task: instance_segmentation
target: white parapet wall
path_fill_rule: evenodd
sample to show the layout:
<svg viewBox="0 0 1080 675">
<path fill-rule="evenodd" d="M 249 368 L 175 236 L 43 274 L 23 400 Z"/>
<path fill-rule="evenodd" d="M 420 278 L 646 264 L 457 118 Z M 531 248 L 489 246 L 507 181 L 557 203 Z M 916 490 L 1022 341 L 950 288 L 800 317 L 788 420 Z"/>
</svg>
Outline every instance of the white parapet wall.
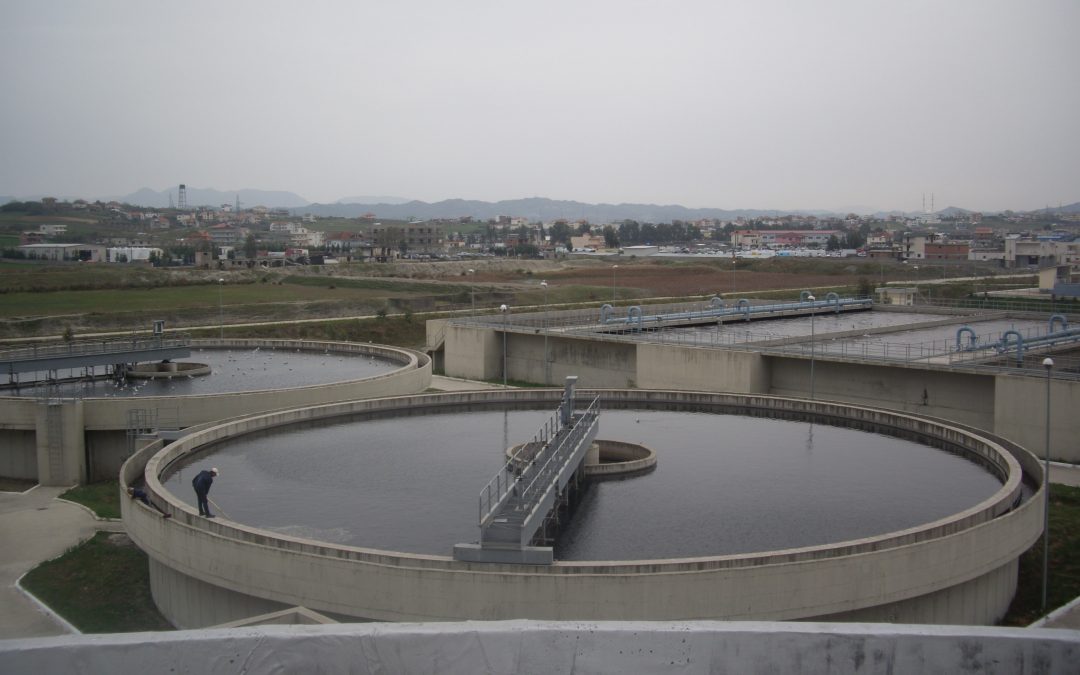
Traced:
<svg viewBox="0 0 1080 675">
<path fill-rule="evenodd" d="M 657 673 L 787 673 L 812 674 L 961 673 L 1037 673 L 1041 675 L 1074 675 L 1080 658 L 1080 632 L 1068 630 L 863 624 L 752 622 L 556 622 L 512 621 L 427 624 L 349 624 L 304 626 L 278 625 L 247 628 L 61 637 L 0 641 L 0 673 L 135 673 L 162 672 L 218 674 L 247 673 L 406 673 L 417 675 L 529 674 L 534 675 Z"/>
<path fill-rule="evenodd" d="M 1042 492 L 1020 503 L 1021 479 L 1042 485 L 1040 464 L 1031 454 L 1008 441 L 937 420 L 865 407 L 764 396 L 744 396 L 671 391 L 601 390 L 604 407 L 673 407 L 693 405 L 771 416 L 815 415 L 817 420 L 890 429 L 973 455 L 1003 479 L 1002 488 L 982 503 L 943 519 L 903 531 L 829 545 L 739 555 L 642 561 L 558 562 L 549 566 L 464 563 L 447 556 L 411 554 L 343 546 L 286 536 L 222 520 L 206 520 L 164 489 L 160 481 L 170 464 L 210 444 L 273 427 L 358 414 L 390 414 L 421 409 L 448 410 L 509 400 L 517 404 L 550 405 L 558 401 L 562 390 L 518 390 L 395 397 L 278 411 L 211 426 L 164 447 L 149 448 L 133 456 L 122 468 L 121 487 L 143 477 L 150 492 L 173 517 L 169 519 L 134 501 L 122 500 L 123 519 L 132 538 L 151 558 L 153 592 L 160 609 L 177 627 L 198 628 L 298 605 L 335 617 L 395 621 L 533 618 L 547 620 L 772 620 L 815 619 L 925 623 L 991 624 L 1004 614 L 1015 591 L 1018 557 L 1036 541 L 1042 529 Z"/>
</svg>

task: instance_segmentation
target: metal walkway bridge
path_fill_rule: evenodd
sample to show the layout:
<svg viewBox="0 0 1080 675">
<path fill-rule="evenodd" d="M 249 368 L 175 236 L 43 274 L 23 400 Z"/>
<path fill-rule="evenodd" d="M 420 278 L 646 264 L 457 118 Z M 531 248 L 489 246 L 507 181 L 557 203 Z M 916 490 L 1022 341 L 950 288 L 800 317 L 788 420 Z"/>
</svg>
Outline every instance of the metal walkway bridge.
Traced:
<svg viewBox="0 0 1080 675">
<path fill-rule="evenodd" d="M 567 486 L 584 463 L 587 451 L 595 439 L 598 428 L 599 396 L 581 413 L 574 413 L 574 388 L 577 376 L 567 377 L 566 390 L 559 408 L 541 428 L 530 442 L 523 444 L 481 491 L 479 498 L 479 523 L 481 534 L 480 544 L 459 544 L 454 547 L 454 557 L 462 561 L 534 564 L 552 564 L 553 548 L 532 545 L 545 522 L 557 508 Z"/>
<path fill-rule="evenodd" d="M 0 371 L 14 377 L 21 373 L 40 372 L 118 364 L 147 362 L 190 357 L 190 341 L 187 337 L 165 339 L 161 337 L 134 337 L 129 339 L 94 342 L 77 342 L 55 345 L 43 345 L 0 351 Z"/>
<path fill-rule="evenodd" d="M 625 316 L 615 316 L 613 306 L 607 303 L 601 307 L 600 320 L 601 325 L 624 325 L 640 332 L 648 326 L 672 326 L 719 322 L 731 319 L 749 320 L 801 316 L 831 312 L 838 314 L 842 312 L 870 310 L 874 306 L 871 298 L 840 298 L 838 293 L 829 292 L 825 300 L 818 300 L 808 291 L 803 291 L 798 302 L 754 304 L 748 299 L 740 299 L 734 306 L 726 306 L 724 300 L 718 296 L 711 299 L 709 308 L 644 315 L 642 306 L 630 306 Z"/>
</svg>

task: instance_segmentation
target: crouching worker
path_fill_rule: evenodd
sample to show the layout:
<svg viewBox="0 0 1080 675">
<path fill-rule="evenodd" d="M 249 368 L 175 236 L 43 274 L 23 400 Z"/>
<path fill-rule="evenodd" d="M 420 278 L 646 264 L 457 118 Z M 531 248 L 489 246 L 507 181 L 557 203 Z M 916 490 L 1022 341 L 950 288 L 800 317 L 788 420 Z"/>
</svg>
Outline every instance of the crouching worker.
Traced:
<svg viewBox="0 0 1080 675">
<path fill-rule="evenodd" d="M 204 470 L 195 476 L 192 482 L 197 498 L 199 514 L 208 518 L 214 518 L 213 514 L 211 514 L 208 501 L 208 494 L 214 479 L 218 474 L 218 468 L 212 468 L 209 470 Z"/>
<path fill-rule="evenodd" d="M 170 518 L 171 514 L 165 512 L 157 505 L 150 501 L 148 494 L 143 489 L 132 487 L 128 487 L 126 491 L 130 498 L 136 499 L 153 508 L 162 514 L 163 518 Z"/>
</svg>

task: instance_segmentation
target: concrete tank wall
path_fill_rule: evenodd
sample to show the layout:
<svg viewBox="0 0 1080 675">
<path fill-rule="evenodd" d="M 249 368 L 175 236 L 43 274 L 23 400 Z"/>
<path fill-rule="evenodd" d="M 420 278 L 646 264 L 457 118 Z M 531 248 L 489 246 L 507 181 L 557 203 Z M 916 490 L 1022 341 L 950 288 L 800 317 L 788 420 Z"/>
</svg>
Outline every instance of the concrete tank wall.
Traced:
<svg viewBox="0 0 1080 675">
<path fill-rule="evenodd" d="M 1012 438 L 1042 457 L 1046 454 L 1047 394 L 1047 382 L 1045 378 L 1022 377 L 1002 374 L 995 379 L 995 396 L 994 423 L 993 428 L 996 433 Z M 1080 382 L 1073 380 L 1060 380 L 1050 379 L 1049 386 L 1050 455 L 1053 460 L 1080 463 Z"/>
<path fill-rule="evenodd" d="M 936 368 L 931 364 L 825 360 L 815 359 L 814 389 L 816 399 L 853 402 L 944 418 L 1024 441 L 1025 446 L 1043 448 L 1045 416 L 1045 379 L 1002 372 Z M 780 396 L 810 396 L 809 358 L 730 349 L 628 342 L 593 336 L 549 336 L 548 350 L 550 382 L 556 384 L 567 375 L 580 374 L 583 385 L 598 387 L 673 388 L 723 392 L 768 393 Z M 501 379 L 502 333 L 488 326 L 457 326 L 452 323 L 446 328 L 446 375 L 484 379 Z M 1053 384 L 1053 406 L 1051 444 L 1054 459 L 1080 464 L 1080 417 L 1066 411 L 1080 409 L 1080 379 L 1056 379 Z M 507 335 L 509 380 L 545 382 L 543 335 L 511 331 Z"/>
<path fill-rule="evenodd" d="M 644 388 L 662 389 L 671 388 L 710 391 L 727 391 L 739 393 L 769 393 L 770 387 L 772 362 L 759 353 L 746 351 L 706 349 L 684 346 L 659 345 L 642 343 L 637 346 L 637 386 Z"/>
<path fill-rule="evenodd" d="M 994 374 L 973 374 L 920 367 L 898 367 L 816 359 L 814 365 L 814 389 L 816 398 L 875 406 L 938 417 L 989 430 L 995 430 Z M 768 393 L 780 396 L 807 396 L 809 392 L 809 359 L 768 356 L 772 373 Z"/>
<path fill-rule="evenodd" d="M 101 431 L 85 431 L 85 441 L 89 464 L 87 468 L 86 482 L 92 482 L 113 479 L 117 476 L 120 468 L 129 455 L 129 441 L 127 432 L 120 430 L 105 430 Z"/>
<path fill-rule="evenodd" d="M 744 397 L 687 392 L 604 391 L 605 406 L 649 402 L 654 406 L 700 404 L 748 408 L 784 415 L 813 411 L 823 420 L 844 418 L 927 435 L 934 442 L 956 443 L 983 457 L 1008 479 L 995 496 L 954 516 L 908 530 L 832 545 L 744 555 L 669 560 L 557 563 L 549 567 L 462 563 L 447 556 L 416 555 L 340 546 L 284 536 L 219 519 L 206 520 L 166 492 L 157 478 L 169 463 L 205 445 L 240 434 L 280 425 L 363 412 L 409 410 L 503 400 L 556 402 L 559 390 L 522 390 L 433 395 L 363 401 L 272 413 L 214 426 L 178 441 L 150 457 L 154 447 L 136 454 L 122 469 L 125 482 L 143 473 L 150 491 L 174 517 L 167 519 L 131 500 L 122 500 L 123 520 L 132 537 L 156 562 L 191 580 L 181 584 L 183 598 L 164 597 L 168 589 L 154 589 L 162 610 L 177 626 L 206 626 L 221 619 L 218 588 L 286 605 L 300 605 L 321 612 L 367 619 L 399 621 L 518 618 L 562 619 L 805 619 L 824 616 L 852 618 L 896 612 L 912 622 L 993 623 L 1005 613 L 1015 584 L 1015 560 L 1037 540 L 1043 522 L 1041 493 L 1010 511 L 1020 491 L 1021 463 L 1037 468 L 1037 461 L 1022 449 L 926 419 L 867 408 L 764 396 Z"/>
<path fill-rule="evenodd" d="M 90 430 L 126 429 L 128 411 L 134 409 L 152 409 L 178 413 L 181 428 L 216 420 L 252 414 L 263 411 L 303 405 L 313 405 L 346 400 L 407 394 L 423 391 L 430 385 L 430 360 L 424 355 L 404 349 L 366 344 L 311 341 L 257 340 L 227 340 L 223 341 L 197 341 L 192 345 L 219 348 L 252 349 L 256 347 L 297 349 L 308 351 L 343 353 L 361 355 L 371 354 L 400 363 L 402 367 L 389 373 L 364 379 L 321 385 L 193 396 L 118 397 L 87 399 L 86 428 Z"/>
<path fill-rule="evenodd" d="M 38 476 L 37 459 L 37 449 L 34 431 L 8 429 L 0 431 L 0 476 L 23 480 L 36 480 Z"/>
</svg>

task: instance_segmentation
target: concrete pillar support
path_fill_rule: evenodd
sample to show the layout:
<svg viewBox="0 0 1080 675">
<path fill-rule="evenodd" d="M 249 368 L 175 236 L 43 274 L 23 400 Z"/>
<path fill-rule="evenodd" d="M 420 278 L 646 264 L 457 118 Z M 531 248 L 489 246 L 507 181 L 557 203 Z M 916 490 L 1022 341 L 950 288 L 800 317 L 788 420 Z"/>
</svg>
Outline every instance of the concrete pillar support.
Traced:
<svg viewBox="0 0 1080 675">
<path fill-rule="evenodd" d="M 79 400 L 46 401 L 37 407 L 35 418 L 35 426 L 38 478 L 40 485 L 62 486 L 85 482 L 87 469 L 85 459 L 84 420 L 83 402 Z"/>
</svg>

